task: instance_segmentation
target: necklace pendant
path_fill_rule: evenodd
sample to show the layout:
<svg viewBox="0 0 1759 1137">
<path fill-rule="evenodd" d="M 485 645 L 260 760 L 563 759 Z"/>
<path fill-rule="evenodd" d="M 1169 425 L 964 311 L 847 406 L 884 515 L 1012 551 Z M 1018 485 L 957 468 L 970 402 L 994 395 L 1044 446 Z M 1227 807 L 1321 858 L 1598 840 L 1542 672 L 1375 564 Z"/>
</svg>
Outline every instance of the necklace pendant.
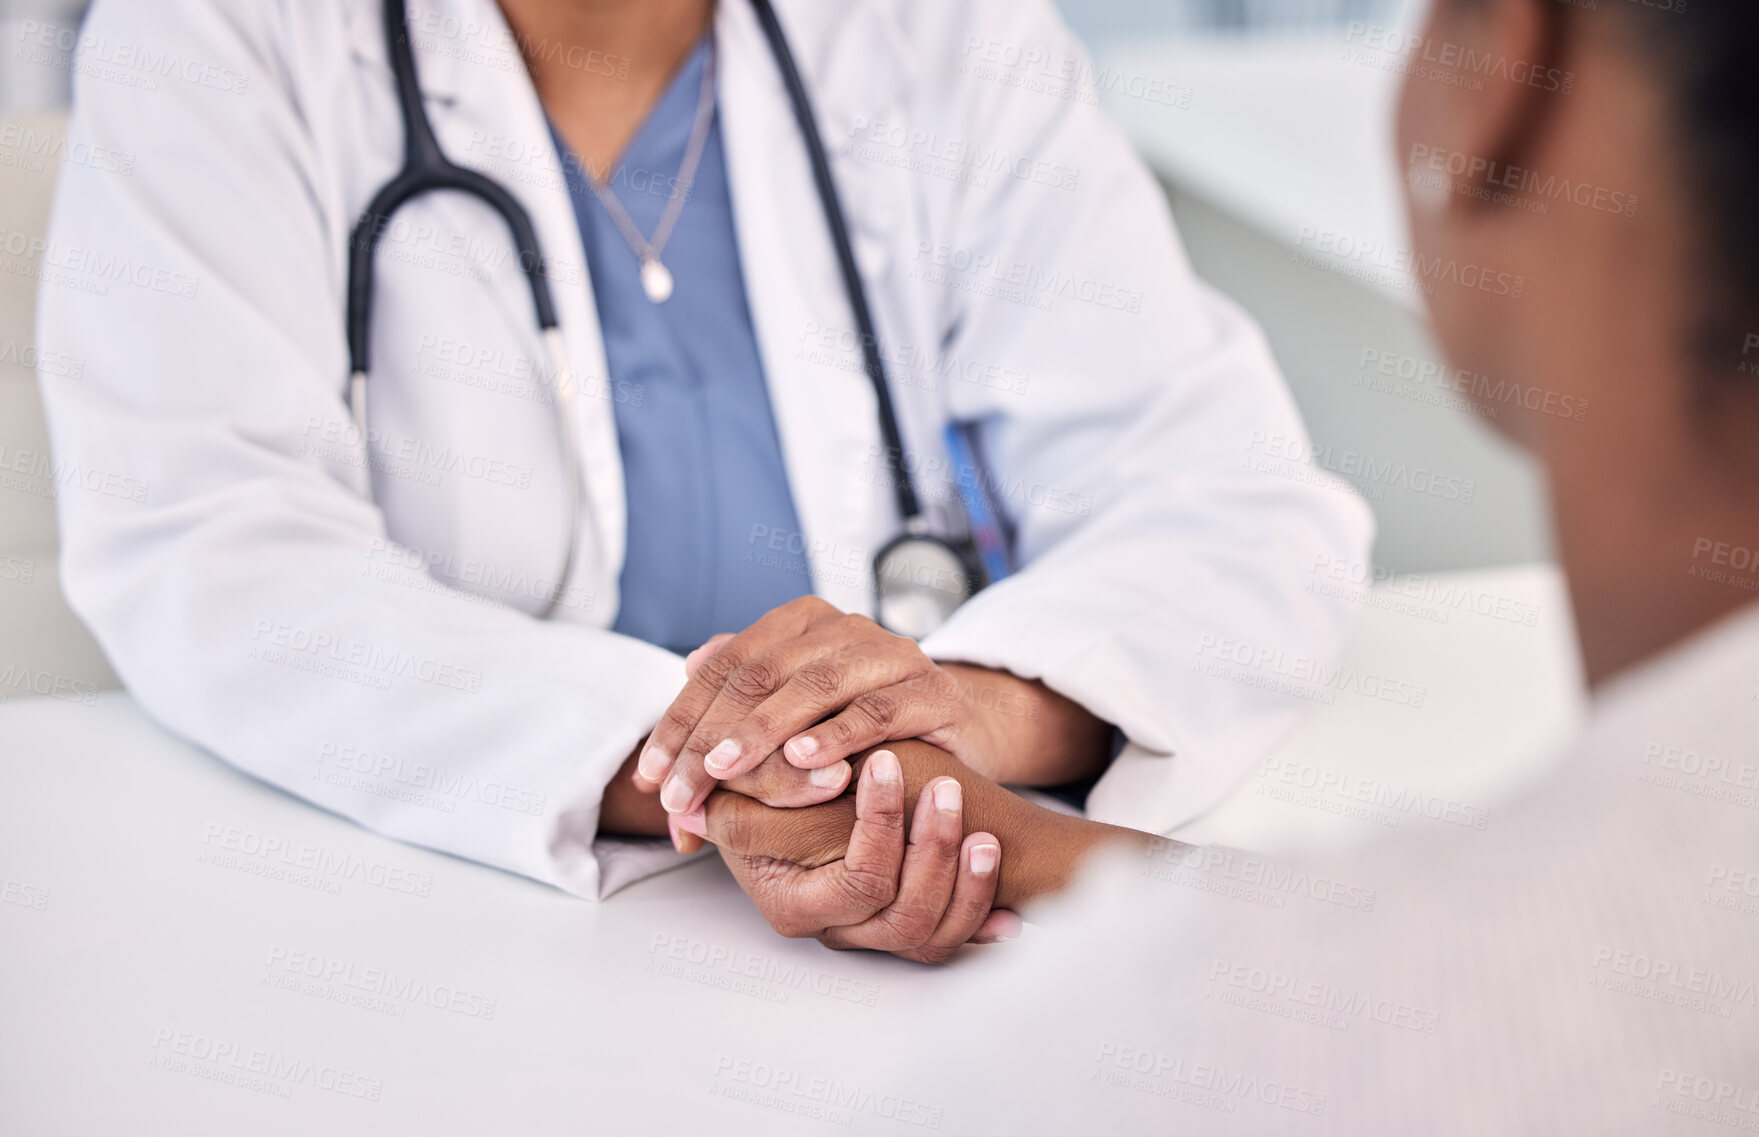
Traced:
<svg viewBox="0 0 1759 1137">
<path fill-rule="evenodd" d="M 649 257 L 643 259 L 640 270 L 640 279 L 647 296 L 655 304 L 663 303 L 672 295 L 674 287 L 674 279 L 670 271 L 656 258 Z"/>
</svg>

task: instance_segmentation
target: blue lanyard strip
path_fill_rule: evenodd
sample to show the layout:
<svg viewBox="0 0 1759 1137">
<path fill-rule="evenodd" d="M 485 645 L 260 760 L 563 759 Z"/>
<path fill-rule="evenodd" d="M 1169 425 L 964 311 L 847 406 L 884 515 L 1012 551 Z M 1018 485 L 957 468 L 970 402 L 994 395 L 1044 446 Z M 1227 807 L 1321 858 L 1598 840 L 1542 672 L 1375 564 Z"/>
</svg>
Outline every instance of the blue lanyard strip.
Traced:
<svg viewBox="0 0 1759 1137">
<path fill-rule="evenodd" d="M 954 483 L 962 502 L 970 529 L 970 534 L 990 583 L 1000 581 L 1010 574 L 1007 542 L 989 494 L 986 481 L 972 441 L 967 435 L 970 426 L 950 421 L 945 428 L 945 441 L 954 469 Z"/>
</svg>

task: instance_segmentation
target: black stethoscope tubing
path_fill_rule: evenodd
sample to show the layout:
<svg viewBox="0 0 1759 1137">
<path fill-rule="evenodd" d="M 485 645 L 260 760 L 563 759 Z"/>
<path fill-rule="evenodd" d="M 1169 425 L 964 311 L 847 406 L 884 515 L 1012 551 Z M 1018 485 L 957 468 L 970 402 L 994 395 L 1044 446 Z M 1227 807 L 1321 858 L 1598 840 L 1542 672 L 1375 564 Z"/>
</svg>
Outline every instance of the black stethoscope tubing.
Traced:
<svg viewBox="0 0 1759 1137">
<path fill-rule="evenodd" d="M 363 378 L 369 369 L 369 344 L 377 246 L 395 211 L 415 198 L 436 191 L 457 191 L 480 199 L 501 215 L 515 239 L 521 270 L 528 282 L 540 331 L 552 331 L 559 325 L 534 225 L 529 215 L 509 191 L 489 177 L 451 162 L 439 145 L 423 103 L 407 23 L 405 0 L 384 0 L 384 22 L 388 52 L 405 129 L 405 158 L 402 170 L 373 197 L 351 233 L 346 324 L 351 374 Z M 903 461 L 902 437 L 866 294 L 853 251 L 844 214 L 811 104 L 792 52 L 769 0 L 751 0 L 780 72 L 811 161 L 814 181 L 837 257 L 840 273 L 861 341 L 865 370 L 875 392 L 880 429 L 897 506 L 907 534 L 923 529 L 918 495 Z"/>
</svg>

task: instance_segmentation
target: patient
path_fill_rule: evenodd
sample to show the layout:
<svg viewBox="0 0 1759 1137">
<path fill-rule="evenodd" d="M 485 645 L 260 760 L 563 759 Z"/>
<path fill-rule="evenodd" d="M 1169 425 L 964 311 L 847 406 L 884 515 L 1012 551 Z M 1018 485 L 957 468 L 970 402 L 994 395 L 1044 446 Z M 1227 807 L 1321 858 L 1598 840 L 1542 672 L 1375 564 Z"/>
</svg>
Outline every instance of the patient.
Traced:
<svg viewBox="0 0 1759 1137">
<path fill-rule="evenodd" d="M 975 980 L 967 1004 L 921 1030 L 964 1055 L 1008 1052 L 1024 1094 L 985 1100 L 986 1132 L 1138 1131 L 1360 1133 L 1640 1133 L 1751 1130 L 1759 1123 L 1759 575 L 1759 101 L 1759 7 L 1743 0 L 1557 2 L 1553 0 L 1435 0 L 1424 58 L 1492 61 L 1476 84 L 1444 65 L 1407 80 L 1398 123 L 1418 265 L 1485 265 L 1526 280 L 1520 300 L 1438 279 L 1429 297 L 1436 333 L 1455 366 L 1542 392 L 1524 408 L 1499 403 L 1493 421 L 1545 464 L 1594 709 L 1584 734 L 1541 787 L 1496 813 L 1487 832 L 1405 834 L 1321 871 L 1376 890 L 1372 912 L 1298 899 L 1279 909 L 1162 883 L 1103 886 L 1104 902 L 1013 953 L 1016 964 Z M 723 793 L 710 800 L 704 831 L 731 840 L 737 864 L 788 832 L 765 811 Z M 921 1100 L 960 1101 L 960 1064 L 931 1054 L 907 1086 Z M 996 902 L 1015 905 L 1051 880 L 1002 877 Z M 993 823 L 1010 865 L 1031 855 L 1032 829 L 1015 836 Z M 1133 875 L 1151 877 L 1179 851 L 1150 848 Z M 1092 843 L 1083 821 L 1040 822 L 1075 833 L 1059 852 Z M 1565 90 L 1520 81 L 1549 67 L 1572 77 Z M 1586 422 L 1546 412 L 1563 401 L 1592 407 Z M 1006 997 L 1055 982 L 1055 1002 Z M 1084 1008 L 1079 1020 L 1044 1029 L 1067 1007 Z M 1632 209 L 1599 208 L 1614 193 Z"/>
<path fill-rule="evenodd" d="M 1157 881 L 1104 885 L 1105 898 L 978 982 L 921 1035 L 944 1040 L 912 1075 L 883 1075 L 922 1101 L 959 1102 L 962 1069 L 944 1053 L 990 1054 L 1025 1036 L 1036 1045 L 1007 1048 L 1022 1094 L 984 1099 L 983 1132 L 1639 1134 L 1753 1131 L 1759 1124 L 1759 586 L 1759 208 L 1759 7 L 1746 0 L 1565 5 L 1551 0 L 1435 0 L 1424 56 L 1526 62 L 1488 75 L 1478 91 L 1434 71 L 1408 80 L 1399 116 L 1416 250 L 1425 259 L 1485 265 L 1526 278 L 1523 300 L 1438 285 L 1430 301 L 1438 337 L 1457 366 L 1592 406 L 1587 422 L 1500 404 L 1496 420 L 1545 464 L 1594 707 L 1583 735 L 1542 786 L 1495 813 L 1488 831 L 1401 837 L 1315 871 L 1377 890 L 1372 912 L 1295 897 L 1282 910 Z M 1567 93 L 1518 83 L 1534 65 L 1574 76 Z M 1437 192 L 1426 154 L 1465 156 Z M 1511 188 L 1549 203 L 1544 212 L 1496 199 Z M 1613 192 L 1639 204 L 1629 213 L 1594 208 Z M 1017 993 L 1050 984 L 1056 1000 L 1021 1000 Z M 1166 862 L 1158 853 L 1130 875 L 1154 877 Z"/>
</svg>

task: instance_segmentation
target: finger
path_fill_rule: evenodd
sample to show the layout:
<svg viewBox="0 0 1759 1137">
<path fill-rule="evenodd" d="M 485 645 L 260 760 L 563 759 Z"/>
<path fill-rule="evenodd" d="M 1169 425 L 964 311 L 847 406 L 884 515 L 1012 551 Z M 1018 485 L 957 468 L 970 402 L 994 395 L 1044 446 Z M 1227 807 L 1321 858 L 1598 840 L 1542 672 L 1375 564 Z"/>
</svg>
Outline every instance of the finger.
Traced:
<svg viewBox="0 0 1759 1137">
<path fill-rule="evenodd" d="M 980 831 L 965 839 L 959 851 L 959 870 L 950 901 L 937 928 L 911 957 L 924 962 L 943 962 L 980 933 L 990 915 L 999 878 L 1001 851 L 1000 842 L 991 834 Z"/>
<path fill-rule="evenodd" d="M 692 854 L 704 847 L 705 842 L 699 834 L 685 826 L 693 821 L 700 826 L 700 814 L 695 815 L 668 815 L 667 820 L 669 835 L 676 850 L 682 854 Z"/>
<path fill-rule="evenodd" d="M 899 689 L 909 709 L 923 711 L 932 688 L 929 684 L 900 687 L 933 667 L 913 642 L 889 634 L 869 635 L 848 631 L 848 620 L 838 627 L 817 630 L 818 651 L 801 653 L 789 661 L 783 684 L 732 724 L 720 746 L 731 756 L 765 755 L 782 747 L 790 763 L 804 769 L 828 766 L 865 747 L 852 748 L 843 754 L 821 753 L 811 728 L 867 693 L 884 689 Z M 938 706 L 935 713 L 918 713 L 919 729 L 875 738 L 869 745 L 925 733 L 945 724 Z M 706 764 L 710 772 L 726 778 L 710 754 Z"/>
<path fill-rule="evenodd" d="M 649 795 L 658 793 L 661 788 L 661 783 L 649 780 L 637 769 L 630 771 L 629 780 L 631 784 L 638 792 Z"/>
<path fill-rule="evenodd" d="M 941 776 L 925 785 L 919 797 L 904 858 L 897 897 L 889 906 L 861 925 L 828 929 L 824 942 L 833 947 L 858 947 L 904 953 L 920 947 L 935 933 L 948 907 L 959 868 L 962 825 L 962 792 L 957 780 Z"/>
<path fill-rule="evenodd" d="M 827 603 L 808 596 L 771 610 L 748 628 L 722 643 L 713 653 L 701 656 L 693 673 L 652 731 L 637 763 L 641 774 L 650 781 L 663 782 L 677 755 L 730 674 L 747 657 L 801 633 L 808 626 L 839 612 Z"/>
<path fill-rule="evenodd" d="M 712 636 L 709 640 L 686 656 L 684 662 L 687 678 L 693 677 L 703 662 L 717 651 L 727 642 L 734 638 L 734 633 L 720 633 Z"/>
<path fill-rule="evenodd" d="M 834 619 L 821 619 L 794 638 L 750 656 L 728 674 L 719 694 L 702 716 L 676 759 L 672 775 L 683 784 L 669 792 L 684 809 L 693 808 L 712 788 L 708 779 L 724 779 L 748 772 L 789 738 L 868 690 L 899 684 L 914 674 L 933 672 L 933 666 L 911 640 L 888 633 L 865 617 L 838 614 Z M 889 734 L 875 742 L 923 734 L 945 724 L 937 718 L 926 718 L 919 732 Z M 829 766 L 839 759 L 831 757 L 804 765 Z M 696 772 L 699 754 L 703 775 Z"/>
<path fill-rule="evenodd" d="M 743 661 L 724 674 L 722 685 L 676 755 L 661 791 L 661 802 L 669 811 L 680 812 L 694 809 L 713 790 L 715 781 L 748 772 L 774 750 L 742 749 L 728 736 L 755 708 L 782 687 L 790 674 L 832 650 L 832 641 L 809 630 L 797 636 L 744 657 Z M 717 661 L 740 649 L 737 641 L 724 646 L 699 672 L 699 677 L 716 669 Z"/>
<path fill-rule="evenodd" d="M 1005 942 L 1018 938 L 1023 928 L 1023 921 L 1019 915 L 1008 909 L 992 909 L 971 941 L 977 944 L 985 944 Z"/>
<path fill-rule="evenodd" d="M 827 818 L 849 835 L 843 858 L 806 872 L 780 874 L 776 891 L 767 895 L 762 906 L 766 919 L 785 934 L 817 935 L 829 927 L 861 923 L 893 901 L 904 853 L 903 777 L 895 756 L 888 751 L 878 751 L 864 765 L 854 802 L 855 816 L 852 824 L 837 807 L 844 799 L 804 811 L 775 810 L 725 790 L 710 795 L 702 815 L 704 834 L 730 856 L 760 856 L 796 864 L 825 844 L 825 832 L 810 834 L 801 822 Z"/>
<path fill-rule="evenodd" d="M 844 859 L 808 874 L 808 883 L 823 890 L 815 911 L 822 916 L 821 928 L 861 923 L 895 900 L 905 852 L 904 794 L 902 770 L 892 751 L 876 751 L 863 765 L 856 795 L 857 819 L 850 832 Z"/>
<path fill-rule="evenodd" d="M 784 808 L 797 808 L 819 804 L 837 797 L 844 791 L 852 774 L 852 766 L 846 762 L 811 770 L 801 770 L 787 763 L 778 751 L 773 753 L 750 772 L 722 781 L 722 788 L 747 796 L 771 807 Z"/>
<path fill-rule="evenodd" d="M 949 695 L 945 673 L 939 671 L 862 693 L 850 701 L 839 713 L 785 741 L 782 748 L 790 763 L 807 768 L 846 759 L 873 745 L 925 735 L 950 723 L 956 710 Z"/>
</svg>

